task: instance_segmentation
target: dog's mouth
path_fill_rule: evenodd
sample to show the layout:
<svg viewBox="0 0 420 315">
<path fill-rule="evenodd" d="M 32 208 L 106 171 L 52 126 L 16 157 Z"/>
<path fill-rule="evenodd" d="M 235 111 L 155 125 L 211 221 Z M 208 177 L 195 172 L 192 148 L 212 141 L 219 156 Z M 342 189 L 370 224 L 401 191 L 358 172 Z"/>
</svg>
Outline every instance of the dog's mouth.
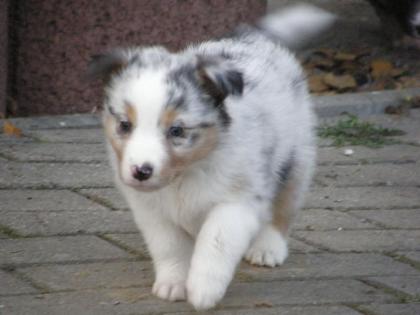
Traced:
<svg viewBox="0 0 420 315">
<path fill-rule="evenodd" d="M 121 178 L 124 184 L 138 191 L 145 192 L 153 192 L 162 189 L 170 184 L 172 180 L 170 179 L 164 179 L 166 180 L 161 179 L 157 180 L 158 179 L 153 179 L 149 181 L 141 182 L 134 179 L 131 179 L 127 180 L 123 178 Z"/>
</svg>

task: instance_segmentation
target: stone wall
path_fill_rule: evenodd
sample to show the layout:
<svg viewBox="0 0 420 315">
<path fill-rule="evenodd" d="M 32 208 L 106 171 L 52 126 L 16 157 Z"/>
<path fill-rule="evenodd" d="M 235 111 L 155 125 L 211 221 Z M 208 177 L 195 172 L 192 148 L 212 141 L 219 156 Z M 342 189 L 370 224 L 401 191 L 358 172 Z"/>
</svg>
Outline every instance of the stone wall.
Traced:
<svg viewBox="0 0 420 315">
<path fill-rule="evenodd" d="M 31 0 L 17 0 L 17 17 L 12 21 L 18 41 L 16 61 L 17 65 L 15 80 L 17 109 L 15 114 L 20 116 L 42 114 L 51 114 L 83 112 L 89 112 L 100 106 L 100 88 L 83 80 L 87 63 L 92 55 L 116 46 L 161 44 L 173 49 L 178 49 L 191 42 L 196 42 L 216 36 L 220 36 L 228 32 L 241 22 L 253 21 L 265 13 L 266 1 L 258 0 L 167 0 L 163 1 L 141 0 L 76 0 L 72 1 L 54 0 L 45 1 Z"/>
</svg>

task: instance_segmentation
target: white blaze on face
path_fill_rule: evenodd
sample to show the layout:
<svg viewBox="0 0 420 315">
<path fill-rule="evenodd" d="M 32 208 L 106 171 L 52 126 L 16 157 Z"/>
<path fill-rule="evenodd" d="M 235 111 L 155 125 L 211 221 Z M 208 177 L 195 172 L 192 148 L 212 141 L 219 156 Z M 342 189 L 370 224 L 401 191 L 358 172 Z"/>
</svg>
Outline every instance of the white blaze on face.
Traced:
<svg viewBox="0 0 420 315">
<path fill-rule="evenodd" d="M 165 83 L 165 72 L 154 69 L 148 71 L 142 72 L 140 77 L 125 84 L 124 99 L 127 102 L 133 107 L 136 113 L 136 124 L 127 142 L 122 163 L 122 176 L 124 181 L 128 183 L 136 184 L 136 180 L 132 176 L 132 169 L 134 165 L 140 167 L 146 163 L 150 164 L 153 168 L 153 176 L 143 183 L 145 185 L 151 185 L 158 184 L 158 176 L 167 158 L 167 153 L 165 147 L 165 137 L 159 125 L 159 119 L 167 101 L 167 86 Z"/>
</svg>

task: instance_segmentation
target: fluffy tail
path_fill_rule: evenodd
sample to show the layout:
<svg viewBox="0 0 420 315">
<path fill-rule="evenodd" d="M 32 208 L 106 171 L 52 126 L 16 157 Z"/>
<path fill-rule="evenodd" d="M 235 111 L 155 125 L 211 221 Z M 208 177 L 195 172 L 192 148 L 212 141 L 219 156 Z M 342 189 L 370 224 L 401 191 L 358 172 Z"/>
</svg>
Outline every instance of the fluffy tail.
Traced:
<svg viewBox="0 0 420 315">
<path fill-rule="evenodd" d="M 295 6 L 286 8 L 272 14 L 268 15 L 258 22 L 257 27 L 267 35 L 272 38 L 291 48 L 295 48 L 300 46 L 326 29 L 333 24 L 336 19 L 335 15 L 320 8 L 305 4 Z"/>
</svg>

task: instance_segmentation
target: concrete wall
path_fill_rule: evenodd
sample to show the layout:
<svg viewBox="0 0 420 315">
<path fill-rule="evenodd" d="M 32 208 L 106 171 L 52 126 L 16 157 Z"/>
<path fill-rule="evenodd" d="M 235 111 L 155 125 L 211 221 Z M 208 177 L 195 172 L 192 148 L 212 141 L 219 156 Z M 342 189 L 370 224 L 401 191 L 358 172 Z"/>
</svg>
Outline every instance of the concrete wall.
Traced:
<svg viewBox="0 0 420 315">
<path fill-rule="evenodd" d="M 163 1 L 147 0 L 75 0 L 71 1 L 57 0 L 40 1 L 36 0 L 18 0 L 16 21 L 12 21 L 18 38 L 17 69 L 16 74 L 17 102 L 18 106 L 17 115 L 51 114 L 83 112 L 88 112 L 100 105 L 100 87 L 82 81 L 89 56 L 116 46 L 161 44 L 177 50 L 187 43 L 196 42 L 216 36 L 220 36 L 233 29 L 238 23 L 255 20 L 265 12 L 266 0 L 167 0 Z"/>
</svg>

